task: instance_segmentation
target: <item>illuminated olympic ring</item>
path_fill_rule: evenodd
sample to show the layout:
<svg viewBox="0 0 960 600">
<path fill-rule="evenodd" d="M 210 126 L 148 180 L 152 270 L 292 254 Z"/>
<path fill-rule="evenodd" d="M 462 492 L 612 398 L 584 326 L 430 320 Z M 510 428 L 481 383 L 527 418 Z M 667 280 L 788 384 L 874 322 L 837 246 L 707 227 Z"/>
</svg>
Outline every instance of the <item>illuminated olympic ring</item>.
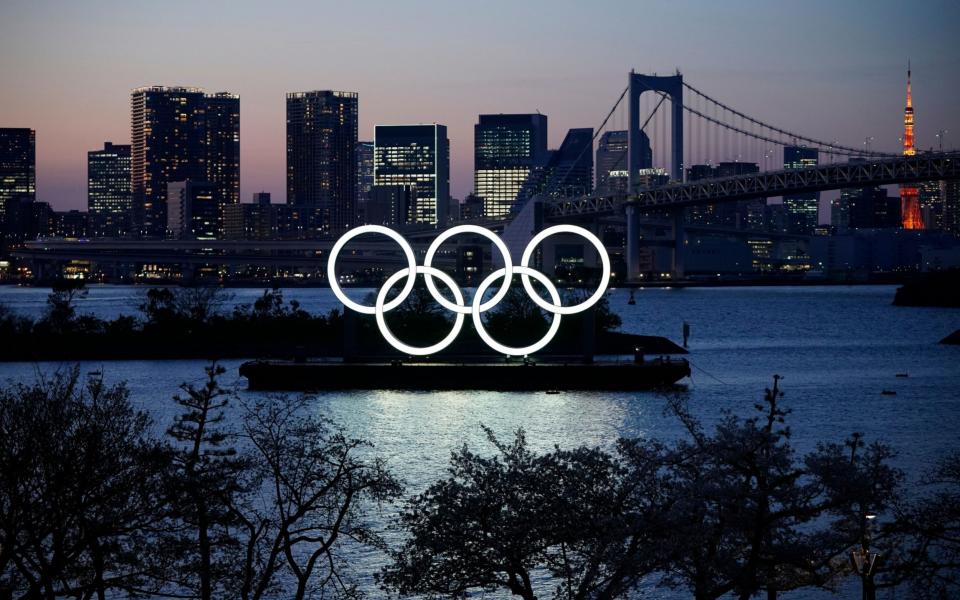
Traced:
<svg viewBox="0 0 960 600">
<path fill-rule="evenodd" d="M 400 234 L 389 228 L 377 225 L 364 225 L 351 230 L 340 238 L 331 249 L 327 267 L 327 275 L 330 286 L 336 297 L 347 307 L 362 314 L 375 315 L 378 327 L 388 343 L 405 354 L 421 356 L 437 353 L 451 344 L 460 332 L 467 314 L 472 315 L 474 326 L 482 340 L 493 350 L 508 355 L 524 355 L 536 352 L 545 347 L 557 333 L 562 315 L 574 314 L 587 310 L 599 301 L 607 289 L 611 273 L 610 260 L 602 243 L 594 234 L 583 228 L 571 225 L 557 225 L 545 229 L 532 238 L 523 253 L 520 266 L 514 266 L 508 248 L 502 239 L 488 229 L 472 225 L 459 225 L 446 230 L 432 242 L 426 253 L 423 266 L 418 266 L 412 248 Z M 588 299 L 574 306 L 562 306 L 558 291 L 547 276 L 528 265 L 537 246 L 547 237 L 558 233 L 568 233 L 582 236 L 596 248 L 601 259 L 602 271 L 600 286 Z M 368 233 L 384 235 L 399 243 L 408 265 L 390 276 L 378 292 L 374 306 L 366 306 L 349 299 L 341 288 L 336 275 L 336 260 L 346 244 L 353 238 Z M 518 348 L 506 346 L 493 339 L 486 331 L 480 315 L 494 307 L 507 295 L 513 274 L 520 274 L 525 291 L 536 304 L 553 315 L 552 323 L 543 338 L 531 345 Z M 429 293 L 436 302 L 456 315 L 452 329 L 440 342 L 426 347 L 409 346 L 395 337 L 386 323 L 385 313 L 399 306 L 413 290 L 417 273 L 423 275 Z M 431 265 L 442 243 L 456 235 L 465 233 L 483 236 L 491 241 L 503 257 L 504 267 L 493 272 L 480 283 L 470 304 L 465 303 L 462 292 L 450 276 Z M 456 302 L 451 302 L 440 293 L 435 284 L 434 277 L 440 279 L 452 292 Z M 531 276 L 546 288 L 552 303 L 539 297 L 530 280 Z M 504 282 L 490 300 L 483 302 L 483 297 L 492 284 L 502 278 Z M 387 303 L 388 292 L 405 276 L 406 280 L 400 293 Z"/>
</svg>

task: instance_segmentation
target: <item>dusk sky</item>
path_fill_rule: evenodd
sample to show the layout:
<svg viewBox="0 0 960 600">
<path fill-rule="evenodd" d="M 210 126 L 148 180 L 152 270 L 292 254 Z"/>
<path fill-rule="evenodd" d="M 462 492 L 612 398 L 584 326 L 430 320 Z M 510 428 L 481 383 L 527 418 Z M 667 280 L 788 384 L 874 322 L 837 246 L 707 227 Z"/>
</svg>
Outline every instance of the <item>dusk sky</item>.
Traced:
<svg viewBox="0 0 960 600">
<path fill-rule="evenodd" d="M 275 203 L 285 198 L 285 92 L 320 89 L 357 91 L 360 99 L 360 139 L 371 139 L 374 124 L 436 122 L 448 125 L 451 144 L 451 190 L 460 199 L 473 188 L 473 126 L 479 113 L 540 111 L 550 118 L 550 147 L 556 147 L 569 127 L 597 127 L 626 84 L 628 71 L 670 73 L 679 67 L 688 83 L 753 116 L 814 137 L 856 146 L 872 135 L 874 149 L 896 150 L 902 127 L 906 62 L 912 60 L 918 148 L 935 146 L 937 130 L 947 129 L 946 146 L 960 146 L 960 3 L 885 1 L 854 3 L 812 0 L 796 3 L 730 1 L 718 2 L 335 2 L 55 2 L 3 0 L 0 15 L 0 126 L 36 129 L 38 198 L 61 209 L 86 207 L 86 152 L 107 141 L 130 143 L 129 90 L 142 85 L 186 85 L 241 95 L 242 201 L 260 189 L 273 193 Z"/>
</svg>

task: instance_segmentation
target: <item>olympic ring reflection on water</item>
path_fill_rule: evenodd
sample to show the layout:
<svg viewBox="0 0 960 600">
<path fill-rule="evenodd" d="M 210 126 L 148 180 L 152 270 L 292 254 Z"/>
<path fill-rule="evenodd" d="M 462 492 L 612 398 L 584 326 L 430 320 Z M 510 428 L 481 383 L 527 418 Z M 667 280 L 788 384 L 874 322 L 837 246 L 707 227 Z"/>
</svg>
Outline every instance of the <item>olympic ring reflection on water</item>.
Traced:
<svg viewBox="0 0 960 600">
<path fill-rule="evenodd" d="M 563 224 L 546 228 L 533 237 L 524 250 L 520 266 L 514 266 L 508 248 L 501 238 L 490 230 L 474 225 L 458 225 L 443 232 L 429 246 L 422 266 L 417 265 L 413 249 L 399 233 L 384 226 L 366 225 L 350 230 L 335 243 L 328 258 L 327 275 L 331 289 L 337 298 L 347 307 L 362 314 L 375 315 L 378 328 L 388 343 L 397 350 L 410 355 L 423 356 L 438 353 L 450 345 L 461 331 L 466 315 L 471 314 L 474 326 L 482 340 L 492 349 L 503 354 L 518 356 L 535 353 L 548 345 L 558 331 L 562 315 L 575 314 L 587 310 L 602 298 L 608 286 L 611 273 L 609 257 L 601 241 L 589 231 L 579 226 Z M 584 301 L 573 306 L 563 306 L 557 289 L 546 275 L 530 267 L 529 263 L 537 246 L 547 237 L 559 233 L 576 234 L 586 239 L 596 248 L 601 260 L 602 272 L 599 288 Z M 340 287 L 336 274 L 336 260 L 346 244 L 354 237 L 368 233 L 384 235 L 397 242 L 404 254 L 408 265 L 389 277 L 378 292 L 374 306 L 366 306 L 349 299 Z M 518 348 L 503 345 L 492 338 L 483 326 L 481 314 L 495 307 L 507 294 L 514 274 L 519 274 L 526 292 L 537 305 L 553 315 L 550 327 L 543 338 L 531 345 Z M 427 290 L 436 302 L 456 315 L 451 331 L 440 341 L 430 346 L 419 347 L 406 344 L 394 336 L 385 320 L 385 314 L 405 301 L 412 291 L 418 274 L 424 275 Z M 480 283 L 470 304 L 465 303 L 462 292 L 450 276 L 432 266 L 432 262 L 442 243 L 458 234 L 480 235 L 490 240 L 503 257 L 504 266 L 490 274 Z M 451 290 L 455 301 L 451 302 L 439 292 L 434 281 L 435 276 Z M 530 278 L 535 279 L 546 288 L 551 302 L 541 298 L 533 287 Z M 492 284 L 502 278 L 504 282 L 490 300 L 483 302 L 483 297 Z M 387 297 L 390 290 L 405 276 L 406 281 L 398 295 L 388 302 Z"/>
</svg>

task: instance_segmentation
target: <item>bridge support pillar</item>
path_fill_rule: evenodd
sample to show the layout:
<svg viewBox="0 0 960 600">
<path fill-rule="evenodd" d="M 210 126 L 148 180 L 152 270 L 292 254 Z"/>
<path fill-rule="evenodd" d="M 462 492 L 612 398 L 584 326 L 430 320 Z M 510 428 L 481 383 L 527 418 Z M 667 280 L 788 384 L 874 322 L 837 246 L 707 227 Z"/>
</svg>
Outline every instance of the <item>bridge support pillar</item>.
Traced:
<svg viewBox="0 0 960 600">
<path fill-rule="evenodd" d="M 685 277 L 684 266 L 685 239 L 684 224 L 684 217 L 685 211 L 681 208 L 673 211 L 674 248 L 673 259 L 673 280 L 681 280 Z"/>
<path fill-rule="evenodd" d="M 625 208 L 626 214 L 626 243 L 625 254 L 627 271 L 625 279 L 629 282 L 638 280 L 640 273 L 640 217 L 638 208 L 632 204 L 627 204 Z"/>
</svg>

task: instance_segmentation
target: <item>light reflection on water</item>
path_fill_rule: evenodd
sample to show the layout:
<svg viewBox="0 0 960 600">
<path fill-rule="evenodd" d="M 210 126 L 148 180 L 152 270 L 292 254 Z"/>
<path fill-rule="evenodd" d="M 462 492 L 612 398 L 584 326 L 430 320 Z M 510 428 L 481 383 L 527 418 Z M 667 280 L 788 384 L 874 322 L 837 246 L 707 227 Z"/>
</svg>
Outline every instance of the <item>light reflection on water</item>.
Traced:
<svg viewBox="0 0 960 600">
<path fill-rule="evenodd" d="M 628 290 L 611 291 L 610 306 L 623 317 L 625 331 L 679 338 L 683 321 L 691 323 L 692 380 L 685 380 L 694 412 L 709 423 L 719 420 L 725 410 L 747 415 L 775 372 L 782 375 L 797 449 L 805 453 L 821 441 L 840 441 L 855 430 L 890 443 L 900 452 L 896 462 L 915 476 L 947 450 L 960 447 L 960 435 L 954 425 L 960 417 L 960 347 L 937 345 L 939 340 L 960 327 L 960 310 L 892 307 L 892 286 L 862 286 L 858 287 L 797 287 L 646 289 L 636 292 L 636 306 L 627 305 Z M 610 445 L 620 436 L 675 437 L 681 433 L 675 420 L 663 415 L 663 400 L 650 393 L 629 394 L 364 391 L 317 395 L 313 409 L 344 425 L 350 435 L 370 439 L 414 494 L 444 474 L 450 452 L 465 443 L 476 449 L 489 449 L 479 424 L 483 423 L 505 438 L 522 426 L 533 449 L 544 451 L 556 445 Z M 127 381 L 136 400 L 152 413 L 161 432 L 173 417 L 170 398 L 183 380 L 201 381 L 203 361 L 125 361 L 82 364 L 84 371 L 103 369 L 108 381 Z M 144 289 L 97 285 L 80 308 L 108 318 L 122 312 L 133 314 Z M 0 287 L 0 302 L 26 315 L 41 313 L 46 290 Z M 284 290 L 286 299 L 297 299 L 310 312 L 326 311 L 340 305 L 327 289 Z M 0 380 L 32 378 L 36 368 L 49 371 L 51 364 L 0 363 Z M 242 360 L 224 361 L 228 371 L 225 384 L 236 387 L 242 400 L 251 400 L 257 396 L 245 390 L 236 370 Z M 263 290 L 229 290 L 237 303 L 251 303 Z M 380 563 L 382 557 L 364 552 L 364 571 Z M 786 598 L 818 598 L 824 595 L 804 592 Z M 350 290 L 350 295 L 360 300 L 371 290 Z M 880 395 L 883 389 L 897 391 L 895 396 Z M 894 377 L 906 371 L 909 378 Z"/>
</svg>

